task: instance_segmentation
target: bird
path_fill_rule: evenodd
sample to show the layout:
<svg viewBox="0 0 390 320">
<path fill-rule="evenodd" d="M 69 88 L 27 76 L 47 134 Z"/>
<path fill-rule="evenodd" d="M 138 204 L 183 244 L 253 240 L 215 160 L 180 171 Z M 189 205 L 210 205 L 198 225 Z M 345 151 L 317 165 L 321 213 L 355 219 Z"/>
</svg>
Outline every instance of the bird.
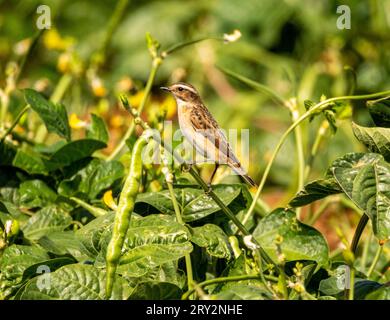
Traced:
<svg viewBox="0 0 390 320">
<path fill-rule="evenodd" d="M 166 87 L 160 87 L 160 89 L 171 93 L 175 99 L 178 109 L 178 117 L 180 129 L 185 137 L 191 145 L 195 147 L 196 151 L 206 158 L 214 161 L 215 165 L 214 170 L 209 180 L 208 186 L 210 187 L 215 174 L 220 164 L 226 164 L 234 171 L 244 179 L 250 186 L 257 187 L 256 183 L 247 173 L 234 153 L 225 136 L 217 122 L 203 102 L 198 92 L 195 87 L 187 83 L 179 82 Z"/>
</svg>

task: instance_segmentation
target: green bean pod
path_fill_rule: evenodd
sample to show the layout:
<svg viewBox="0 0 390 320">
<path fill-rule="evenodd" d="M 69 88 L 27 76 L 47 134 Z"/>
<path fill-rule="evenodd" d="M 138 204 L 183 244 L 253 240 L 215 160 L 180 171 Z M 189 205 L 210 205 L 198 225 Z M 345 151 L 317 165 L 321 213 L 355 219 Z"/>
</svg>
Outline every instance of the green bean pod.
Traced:
<svg viewBox="0 0 390 320">
<path fill-rule="evenodd" d="M 129 226 L 131 215 L 133 211 L 136 198 L 139 189 L 141 176 L 142 176 L 142 158 L 141 158 L 143 147 L 148 143 L 148 136 L 145 132 L 136 142 L 133 148 L 129 173 L 126 179 L 124 186 L 120 195 L 118 207 L 116 213 L 113 227 L 112 236 L 107 248 L 106 261 L 106 300 L 111 298 L 117 266 L 119 261 L 126 234 Z"/>
</svg>

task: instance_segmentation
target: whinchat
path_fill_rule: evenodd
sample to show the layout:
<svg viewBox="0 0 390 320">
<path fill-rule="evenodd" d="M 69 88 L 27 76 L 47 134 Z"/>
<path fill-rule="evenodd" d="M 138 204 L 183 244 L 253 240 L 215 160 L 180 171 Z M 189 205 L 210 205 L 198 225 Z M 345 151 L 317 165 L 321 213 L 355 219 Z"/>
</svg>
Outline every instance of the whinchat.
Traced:
<svg viewBox="0 0 390 320">
<path fill-rule="evenodd" d="M 216 165 L 210 179 L 209 184 L 210 185 L 217 169 L 220 164 L 226 164 L 230 167 L 248 183 L 252 186 L 257 186 L 253 180 L 247 173 L 233 152 L 228 142 L 226 137 L 220 128 L 217 122 L 202 101 L 198 92 L 192 85 L 180 82 L 167 87 L 160 88 L 171 93 L 175 98 L 178 108 L 178 116 L 180 128 L 182 133 L 191 145 L 195 147 L 196 151 L 206 158 L 214 161 Z"/>
</svg>

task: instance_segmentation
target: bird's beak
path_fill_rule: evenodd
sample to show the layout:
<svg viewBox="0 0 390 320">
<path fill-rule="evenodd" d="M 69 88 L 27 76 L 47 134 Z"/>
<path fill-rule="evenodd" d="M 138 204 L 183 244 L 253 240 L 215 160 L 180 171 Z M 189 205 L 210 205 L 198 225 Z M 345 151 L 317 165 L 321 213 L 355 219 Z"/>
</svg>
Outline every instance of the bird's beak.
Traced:
<svg viewBox="0 0 390 320">
<path fill-rule="evenodd" d="M 160 87 L 160 89 L 166 91 L 170 92 L 171 90 L 167 87 Z"/>
</svg>

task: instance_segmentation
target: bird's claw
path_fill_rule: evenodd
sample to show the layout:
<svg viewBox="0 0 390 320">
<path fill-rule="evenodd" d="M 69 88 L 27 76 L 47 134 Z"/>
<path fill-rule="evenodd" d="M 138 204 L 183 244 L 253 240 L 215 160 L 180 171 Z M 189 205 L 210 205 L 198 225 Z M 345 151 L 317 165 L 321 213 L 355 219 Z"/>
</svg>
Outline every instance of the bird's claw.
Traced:
<svg viewBox="0 0 390 320">
<path fill-rule="evenodd" d="M 205 191 L 205 194 L 209 196 L 212 191 L 213 191 L 211 183 L 208 183 L 207 186 L 208 186 L 208 190 Z"/>
<path fill-rule="evenodd" d="M 187 173 L 191 170 L 192 164 L 185 164 L 184 162 L 181 166 L 181 171 L 185 173 Z"/>
</svg>

